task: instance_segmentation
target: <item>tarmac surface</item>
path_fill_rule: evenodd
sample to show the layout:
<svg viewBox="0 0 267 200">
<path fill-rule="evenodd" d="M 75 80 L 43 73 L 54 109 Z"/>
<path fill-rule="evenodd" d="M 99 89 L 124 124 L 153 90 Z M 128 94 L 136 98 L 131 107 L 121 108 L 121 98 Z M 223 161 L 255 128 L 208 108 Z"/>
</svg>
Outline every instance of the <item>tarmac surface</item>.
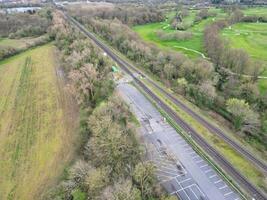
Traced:
<svg viewBox="0 0 267 200">
<path fill-rule="evenodd" d="M 233 189 L 229 187 L 216 171 L 201 157 L 195 152 L 192 148 L 176 131 L 172 126 L 168 124 L 158 111 L 144 95 L 133 86 L 127 83 L 121 83 L 117 86 L 117 90 L 123 98 L 129 105 L 141 125 L 141 129 L 142 139 L 146 148 L 147 156 L 157 167 L 156 174 L 159 181 L 169 194 L 176 195 L 179 199 L 186 200 L 237 200 L 241 199 Z"/>
</svg>

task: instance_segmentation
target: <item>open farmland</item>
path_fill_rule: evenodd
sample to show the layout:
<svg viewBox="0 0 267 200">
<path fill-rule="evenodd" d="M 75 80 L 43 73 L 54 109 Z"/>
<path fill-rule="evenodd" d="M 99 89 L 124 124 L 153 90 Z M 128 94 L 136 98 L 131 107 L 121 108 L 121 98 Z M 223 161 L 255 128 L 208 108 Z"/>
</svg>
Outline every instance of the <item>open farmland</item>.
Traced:
<svg viewBox="0 0 267 200">
<path fill-rule="evenodd" d="M 174 15 L 174 13 L 169 13 L 165 22 L 142 25 L 133 27 L 134 30 L 145 40 L 153 43 L 157 45 L 162 48 L 174 50 L 179 51 L 190 57 L 200 57 L 200 56 L 204 57 L 203 52 L 204 52 L 203 47 L 203 32 L 206 25 L 217 19 L 225 16 L 225 14 L 222 10 L 218 9 L 212 9 L 210 10 L 218 15 L 215 17 L 210 17 L 206 19 L 202 20 L 199 23 L 193 24 L 197 11 L 195 10 L 191 10 L 188 16 L 184 18 L 183 22 L 187 24 L 192 24 L 187 30 L 183 31 L 174 30 L 170 25 L 170 20 Z M 192 33 L 192 38 L 183 40 L 174 40 L 176 39 L 168 40 L 162 40 L 157 36 L 156 32 L 161 30 L 167 33 L 184 32 L 188 32 Z"/>
<path fill-rule="evenodd" d="M 1 156 L 0 165 L 0 199 L 21 199 L 26 200 L 37 199 L 41 199 L 43 191 L 55 183 L 63 171 L 64 167 L 72 157 L 74 152 L 73 145 L 77 138 L 74 133 L 77 122 L 77 114 L 75 106 L 67 92 L 64 89 L 62 74 L 56 67 L 57 63 L 55 55 L 55 49 L 53 45 L 50 44 L 29 50 L 5 60 L 1 61 L 0 66 L 0 126 L 0 152 Z"/>
</svg>

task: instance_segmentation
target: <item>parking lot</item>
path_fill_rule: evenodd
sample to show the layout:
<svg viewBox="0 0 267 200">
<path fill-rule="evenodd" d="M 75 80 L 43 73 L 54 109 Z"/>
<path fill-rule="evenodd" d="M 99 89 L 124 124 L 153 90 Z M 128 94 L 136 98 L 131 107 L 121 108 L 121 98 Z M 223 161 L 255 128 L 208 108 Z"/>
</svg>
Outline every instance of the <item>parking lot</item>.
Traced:
<svg viewBox="0 0 267 200">
<path fill-rule="evenodd" d="M 173 127 L 168 124 L 153 105 L 134 87 L 128 84 L 120 84 L 118 87 L 118 91 L 124 99 L 129 104 L 132 111 L 136 116 L 141 125 L 142 140 L 146 148 L 147 156 L 157 167 L 156 174 L 157 177 L 162 186 L 168 191 L 168 193 L 176 196 L 184 200 L 199 200 L 203 199 L 218 200 L 236 200 L 240 199 L 234 190 L 228 186 L 225 182 L 206 160 L 200 157 L 192 148 L 176 131 Z"/>
</svg>

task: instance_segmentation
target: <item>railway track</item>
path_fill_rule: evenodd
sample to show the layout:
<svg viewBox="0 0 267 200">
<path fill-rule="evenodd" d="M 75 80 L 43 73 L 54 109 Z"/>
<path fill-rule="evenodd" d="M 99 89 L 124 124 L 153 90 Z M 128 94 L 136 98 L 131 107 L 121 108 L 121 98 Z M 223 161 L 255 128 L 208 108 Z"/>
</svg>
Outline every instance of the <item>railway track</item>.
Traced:
<svg viewBox="0 0 267 200">
<path fill-rule="evenodd" d="M 91 33 L 86 29 L 78 22 L 71 17 L 66 14 L 65 13 L 65 17 L 69 20 L 88 37 L 92 40 L 110 57 L 116 62 L 117 62 L 122 69 L 133 78 L 133 79 L 143 90 L 147 94 L 156 102 L 157 102 L 160 107 L 182 128 L 188 133 L 189 133 L 194 141 L 205 150 L 206 153 L 221 167 L 244 189 L 256 200 L 266 200 L 267 196 L 261 191 L 251 183 L 238 171 L 222 156 L 211 146 L 192 128 L 184 121 L 166 104 L 156 95 L 143 83 L 135 76 L 129 68 L 136 71 L 136 69 L 130 64 L 119 57 L 106 45 L 100 41 Z M 138 73 L 142 72 L 137 71 Z M 159 88 L 161 91 L 163 90 Z"/>
<path fill-rule="evenodd" d="M 235 142 L 230 138 L 220 129 L 212 124 L 196 113 L 191 109 L 183 103 L 176 98 L 171 94 L 167 92 L 159 86 L 153 81 L 150 80 L 150 79 L 146 79 L 162 93 L 166 96 L 175 104 L 179 107 L 181 108 L 192 117 L 200 123 L 211 132 L 214 133 L 221 138 L 233 148 L 237 151 L 245 158 L 249 160 L 257 167 L 265 173 L 267 173 L 267 165 L 262 161 L 257 158 L 253 154 L 242 147 L 237 143 Z"/>
</svg>

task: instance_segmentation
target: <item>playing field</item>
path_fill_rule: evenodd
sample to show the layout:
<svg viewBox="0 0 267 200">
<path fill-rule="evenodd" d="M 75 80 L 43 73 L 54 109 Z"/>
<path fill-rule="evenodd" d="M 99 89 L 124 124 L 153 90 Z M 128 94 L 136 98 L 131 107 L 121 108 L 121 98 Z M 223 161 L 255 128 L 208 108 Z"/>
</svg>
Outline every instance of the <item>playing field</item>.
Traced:
<svg viewBox="0 0 267 200">
<path fill-rule="evenodd" d="M 55 48 L 51 43 L 25 52 L 0 62 L 0 153 L 1 157 L 0 162 L 0 199 L 6 199 L 13 200 L 17 199 L 24 200 L 30 200 L 41 199 L 43 191 L 54 184 L 62 173 L 65 165 L 70 161 L 74 151 L 75 141 L 77 142 L 77 133 L 75 133 L 77 125 L 77 114 L 75 106 L 67 92 L 64 89 L 64 81 L 62 75 L 56 66 L 58 65 L 55 53 Z"/>
<path fill-rule="evenodd" d="M 213 21 L 225 16 L 225 14 L 222 10 L 218 9 L 212 9 L 213 12 L 217 13 L 217 16 L 213 18 L 211 17 L 201 21 L 200 23 L 193 24 L 194 19 L 197 12 L 196 10 L 191 10 L 189 16 L 184 18 L 183 22 L 187 24 L 191 24 L 193 25 L 184 31 L 188 32 L 192 32 L 193 36 L 192 38 L 184 40 L 173 40 L 163 41 L 157 36 L 156 32 L 161 30 L 167 33 L 174 32 L 178 32 L 177 30 L 173 30 L 170 25 L 170 20 L 174 13 L 169 13 L 165 22 L 155 23 L 137 26 L 133 27 L 133 30 L 137 32 L 145 41 L 151 42 L 157 45 L 162 48 L 174 50 L 181 52 L 190 57 L 204 57 L 203 52 L 204 52 L 203 47 L 203 33 L 205 26 Z"/>
</svg>

